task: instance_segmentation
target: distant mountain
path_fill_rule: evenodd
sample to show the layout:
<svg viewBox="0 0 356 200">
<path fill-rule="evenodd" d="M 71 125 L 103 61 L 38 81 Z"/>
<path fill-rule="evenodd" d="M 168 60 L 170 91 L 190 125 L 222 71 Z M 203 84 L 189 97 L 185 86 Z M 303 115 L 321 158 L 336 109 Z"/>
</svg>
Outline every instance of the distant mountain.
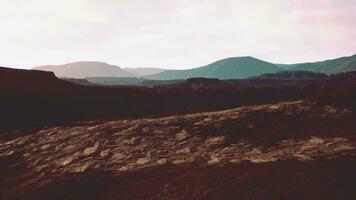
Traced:
<svg viewBox="0 0 356 200">
<path fill-rule="evenodd" d="M 352 71 L 356 71 L 356 55 L 347 57 L 343 57 L 335 59 L 317 62 L 302 63 L 294 64 L 274 64 L 251 57 L 234 57 L 221 60 L 202 67 L 185 70 L 167 70 L 160 73 L 146 76 L 145 78 L 155 80 L 187 79 L 197 77 L 227 79 L 241 79 L 268 73 L 273 73 L 283 71 L 308 71 L 317 73 L 334 74 Z"/>
<path fill-rule="evenodd" d="M 126 71 L 121 68 L 117 66 L 101 62 L 73 62 L 75 63 L 70 63 L 62 65 L 49 65 L 37 67 L 34 67 L 35 70 L 50 71 L 54 72 L 57 77 L 71 78 L 75 78 L 98 77 L 134 77 L 135 75 Z"/>
<path fill-rule="evenodd" d="M 145 79 L 154 80 L 181 80 L 200 77 L 205 78 L 230 79 L 242 79 L 268 73 L 274 73 L 284 71 L 308 71 L 317 73 L 334 74 L 352 71 L 356 71 L 356 54 L 352 56 L 317 62 L 313 62 L 292 64 L 276 64 L 268 62 L 251 57 L 234 57 L 223 59 L 202 67 L 184 70 L 167 70 L 159 68 L 121 68 L 117 66 L 101 62 L 77 62 L 60 65 L 50 65 L 32 68 L 32 69 L 47 71 L 51 71 L 55 73 L 57 77 L 66 78 L 73 78 L 82 79 L 88 77 L 142 77 Z"/>
<path fill-rule="evenodd" d="M 355 71 L 356 69 L 356 53 L 355 55 L 347 57 L 343 57 L 335 59 L 317 62 L 302 63 L 285 65 L 277 65 L 284 68 L 288 70 L 299 70 L 310 71 L 320 73 L 333 74 L 351 71 Z"/>
<path fill-rule="evenodd" d="M 145 68 L 141 67 L 139 68 L 122 68 L 126 71 L 130 73 L 136 75 L 134 76 L 140 77 L 156 74 L 160 73 L 167 70 L 159 68 Z"/>
<path fill-rule="evenodd" d="M 226 79 L 237 79 L 246 78 L 252 76 L 256 76 L 265 73 L 273 73 L 284 70 L 282 68 L 277 66 L 277 65 L 267 62 L 251 57 L 233 57 L 231 58 L 223 59 L 202 67 L 195 68 L 186 70 L 169 70 L 153 75 L 147 76 L 144 78 L 155 80 L 181 79 L 197 77 L 211 78 Z"/>
</svg>

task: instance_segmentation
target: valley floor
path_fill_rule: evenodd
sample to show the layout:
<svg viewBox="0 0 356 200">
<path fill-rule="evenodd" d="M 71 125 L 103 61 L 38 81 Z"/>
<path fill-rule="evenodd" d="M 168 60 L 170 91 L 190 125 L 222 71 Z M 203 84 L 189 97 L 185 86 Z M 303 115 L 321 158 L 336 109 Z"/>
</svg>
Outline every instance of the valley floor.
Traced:
<svg viewBox="0 0 356 200">
<path fill-rule="evenodd" d="M 63 127 L 52 127 L 36 131 L 22 130 L 12 132 L 17 138 L 4 138 L 0 140 L 0 199 L 356 199 L 356 170 L 356 117 L 350 110 L 327 106 L 320 106 L 310 101 L 297 101 L 256 106 L 248 106 L 230 110 L 182 115 L 159 118 L 149 118 L 103 122 L 91 122 L 83 125 Z"/>
</svg>

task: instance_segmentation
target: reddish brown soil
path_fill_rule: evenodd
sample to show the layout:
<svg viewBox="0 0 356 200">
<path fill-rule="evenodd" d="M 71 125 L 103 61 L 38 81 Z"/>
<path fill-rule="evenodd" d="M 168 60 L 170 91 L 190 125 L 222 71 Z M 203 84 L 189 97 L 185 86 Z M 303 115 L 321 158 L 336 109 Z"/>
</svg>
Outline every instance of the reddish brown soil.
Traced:
<svg viewBox="0 0 356 200">
<path fill-rule="evenodd" d="M 356 199 L 356 186 L 356 161 L 353 157 L 335 160 L 324 160 L 307 162 L 289 161 L 282 161 L 257 165 L 247 163 L 239 165 L 231 165 L 220 167 L 209 167 L 185 166 L 181 167 L 169 166 L 129 173 L 119 176 L 105 172 L 95 171 L 64 177 L 48 186 L 28 191 L 15 191 L 11 193 L 3 194 L 2 199 L 56 199 L 60 200 L 83 199 L 172 199 L 286 199 L 294 200 L 301 199 L 319 200 L 326 199 Z"/>
</svg>

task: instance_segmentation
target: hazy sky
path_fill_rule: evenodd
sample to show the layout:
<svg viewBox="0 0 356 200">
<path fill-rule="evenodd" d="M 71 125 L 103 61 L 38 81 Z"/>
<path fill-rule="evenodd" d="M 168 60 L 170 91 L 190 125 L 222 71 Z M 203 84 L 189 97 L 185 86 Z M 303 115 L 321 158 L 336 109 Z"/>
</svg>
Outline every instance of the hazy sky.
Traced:
<svg viewBox="0 0 356 200">
<path fill-rule="evenodd" d="M 356 0 L 0 0 L 0 65 L 12 67 L 27 68 L 38 65 L 53 64 L 61 64 L 69 62 L 88 60 L 103 61 L 123 67 L 146 67 L 187 68 L 200 66 L 225 57 L 250 55 L 272 62 L 288 63 L 319 60 L 347 55 L 356 54 Z"/>
</svg>

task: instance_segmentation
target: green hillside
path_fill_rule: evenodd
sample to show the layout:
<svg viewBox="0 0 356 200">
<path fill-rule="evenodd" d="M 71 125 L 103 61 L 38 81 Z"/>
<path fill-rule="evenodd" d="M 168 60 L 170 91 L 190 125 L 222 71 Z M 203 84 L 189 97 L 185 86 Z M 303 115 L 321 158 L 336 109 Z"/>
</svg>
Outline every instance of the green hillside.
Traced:
<svg viewBox="0 0 356 200">
<path fill-rule="evenodd" d="M 337 59 L 328 60 L 324 61 L 307 63 L 303 63 L 287 65 L 283 65 L 286 69 L 291 70 L 299 70 L 316 72 L 320 73 L 333 74 L 345 72 L 350 71 L 355 71 L 356 69 L 356 55 L 353 55 L 353 56 L 337 58 Z"/>
<path fill-rule="evenodd" d="M 155 80 L 181 79 L 185 79 L 195 77 L 217 78 L 220 79 L 238 79 L 245 78 L 258 75 L 265 73 L 272 73 L 277 72 L 283 70 L 282 68 L 274 64 L 267 62 L 251 57 L 234 57 L 220 60 L 205 66 L 187 70 L 168 70 L 161 73 L 156 74 L 144 77 L 144 78 Z"/>
</svg>

